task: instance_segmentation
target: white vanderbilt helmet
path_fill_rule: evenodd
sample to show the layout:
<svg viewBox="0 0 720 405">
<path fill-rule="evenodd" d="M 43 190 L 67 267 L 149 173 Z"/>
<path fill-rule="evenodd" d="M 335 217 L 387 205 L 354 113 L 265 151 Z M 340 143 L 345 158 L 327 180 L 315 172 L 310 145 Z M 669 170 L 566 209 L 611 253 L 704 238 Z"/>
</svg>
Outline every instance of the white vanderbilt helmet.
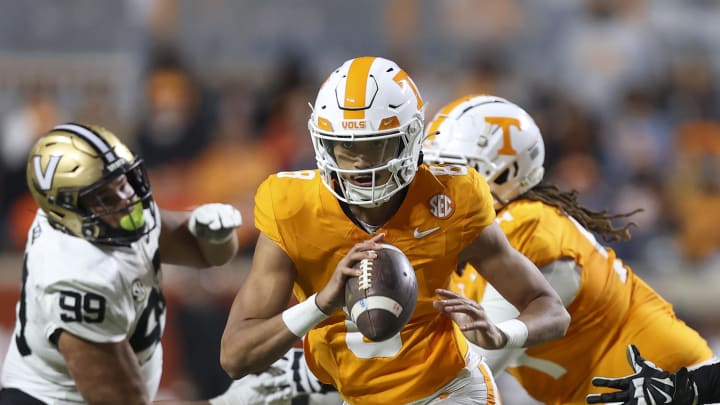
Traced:
<svg viewBox="0 0 720 405">
<path fill-rule="evenodd" d="M 406 72 L 392 61 L 377 57 L 359 57 L 347 61 L 331 73 L 320 89 L 308 124 L 315 151 L 317 164 L 324 184 L 338 199 L 346 203 L 369 207 L 381 205 L 398 192 L 410 184 L 418 169 L 423 136 L 424 104 L 416 86 Z M 384 140 L 399 138 L 397 153 L 393 157 L 377 166 L 360 170 L 346 170 L 339 168 L 332 152 L 332 142 L 358 142 Z M 368 186 L 359 186 L 344 179 L 342 175 L 360 175 L 371 176 L 373 182 Z M 376 184 L 377 174 L 386 169 L 391 175 L 386 184 Z"/>
<path fill-rule="evenodd" d="M 473 95 L 460 98 L 443 107 L 436 115 L 428 127 L 427 138 L 423 146 L 424 160 L 429 163 L 446 163 L 466 165 L 474 168 L 487 179 L 498 209 L 538 184 L 543 179 L 544 145 L 539 128 L 529 114 L 517 105 L 503 98 L 487 95 Z"/>
</svg>

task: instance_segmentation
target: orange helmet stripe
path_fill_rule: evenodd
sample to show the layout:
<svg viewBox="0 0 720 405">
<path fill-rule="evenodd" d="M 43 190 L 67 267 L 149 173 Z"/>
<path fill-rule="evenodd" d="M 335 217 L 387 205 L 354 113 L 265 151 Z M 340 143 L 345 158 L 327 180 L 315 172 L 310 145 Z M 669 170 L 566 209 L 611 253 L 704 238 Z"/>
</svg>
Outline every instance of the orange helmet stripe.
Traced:
<svg viewBox="0 0 720 405">
<path fill-rule="evenodd" d="M 428 139 L 432 139 L 437 132 L 439 127 L 442 123 L 447 117 L 450 112 L 459 105 L 469 100 L 478 96 L 479 95 L 469 95 L 460 98 L 450 103 L 445 106 L 438 112 L 433 120 L 430 124 L 426 132 Z"/>
<path fill-rule="evenodd" d="M 376 58 L 374 57 L 361 57 L 353 60 L 350 66 L 346 83 L 345 94 L 343 101 L 343 107 L 355 110 L 344 110 L 344 119 L 365 119 L 365 112 L 362 108 L 366 106 L 366 96 L 369 73 L 371 67 Z"/>
</svg>

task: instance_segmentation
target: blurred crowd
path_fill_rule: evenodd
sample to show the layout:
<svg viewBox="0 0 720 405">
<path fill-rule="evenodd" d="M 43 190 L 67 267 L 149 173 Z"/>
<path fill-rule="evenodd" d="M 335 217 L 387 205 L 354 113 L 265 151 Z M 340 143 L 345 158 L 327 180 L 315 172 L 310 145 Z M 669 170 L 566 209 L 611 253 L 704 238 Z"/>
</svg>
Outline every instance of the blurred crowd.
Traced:
<svg viewBox="0 0 720 405">
<path fill-rule="evenodd" d="M 156 199 L 165 208 L 184 209 L 206 202 L 221 201 L 237 206 L 247 223 L 240 232 L 243 255 L 251 253 L 255 236 L 252 214 L 254 190 L 270 172 L 316 167 L 306 121 L 323 75 L 347 59 L 368 53 L 393 59 L 406 68 L 428 103 L 427 120 L 445 103 L 465 93 L 489 93 L 507 98 L 521 105 L 535 118 L 546 139 L 546 177 L 563 188 L 579 190 L 582 202 L 594 209 L 620 213 L 643 209 L 628 219 L 636 224 L 631 241 L 611 245 L 640 274 L 701 273 L 720 269 L 720 81 L 719 3 L 714 1 L 626 0 L 517 0 L 455 1 L 407 0 L 330 3 L 307 0 L 283 1 L 168 0 L 108 2 L 65 1 L 63 22 L 53 20 L 58 11 L 44 1 L 22 2 L 0 19 L 0 90 L 0 250 L 20 254 L 34 207 L 25 185 L 25 154 L 35 138 L 59 122 L 74 121 L 100 124 L 121 136 L 147 163 Z M 68 46 L 64 29 L 79 30 L 77 47 Z M 13 26 L 32 33 L 30 38 L 12 35 Z M 78 24 L 89 19 L 94 21 L 95 31 Z"/>
<path fill-rule="evenodd" d="M 169 208 L 181 209 L 209 201 L 224 201 L 237 205 L 251 224 L 254 188 L 271 172 L 315 166 L 306 126 L 309 108 L 326 68 L 358 54 L 371 53 L 396 59 L 408 69 L 429 103 L 426 118 L 431 119 L 437 107 L 464 93 L 490 93 L 508 98 L 522 105 L 534 116 L 547 141 L 547 179 L 580 192 L 583 202 L 596 209 L 622 212 L 643 209 L 630 219 L 636 224 L 632 241 L 612 246 L 643 272 L 675 271 L 676 267 L 703 269 L 716 262 L 720 243 L 720 213 L 713 208 L 719 200 L 720 104 L 718 97 L 719 62 L 711 28 L 702 23 L 720 15 L 720 6 L 712 2 L 690 2 L 595 0 L 578 3 L 560 0 L 429 3 L 417 0 L 380 3 L 375 11 L 384 34 L 372 44 L 352 44 L 358 50 L 329 48 L 337 60 L 317 61 L 317 50 L 302 45 L 319 29 L 311 21 L 292 43 L 286 38 L 263 59 L 212 64 L 213 55 L 203 46 L 224 31 L 210 32 L 203 22 L 244 9 L 235 3 L 158 0 L 142 6 L 125 3 L 126 24 L 144 26 L 144 35 L 126 36 L 129 43 L 140 41 L 145 45 L 133 50 L 137 62 L 135 88 L 119 90 L 111 75 L 75 72 L 72 80 L 49 48 L 45 58 L 34 53 L 35 63 L 59 65 L 31 75 L 17 76 L 23 65 L 0 60 L 0 71 L 10 71 L 6 82 L 20 76 L 19 83 L 0 84 L 3 106 L 0 131 L 0 184 L 2 188 L 0 249 L 21 252 L 33 208 L 24 181 L 26 151 L 34 138 L 57 123 L 69 120 L 98 123 L 122 135 L 148 163 L 157 201 Z M 278 3 L 254 12 L 290 19 L 286 7 Z M 242 236 L 246 252 L 251 249 L 255 231 L 246 226 Z M 227 47 L 226 41 L 216 45 L 219 59 L 223 48 L 241 56 L 243 51 Z M 329 20 L 345 13 L 326 9 Z M 185 24 L 191 16 L 197 16 L 196 24 Z M 201 39 L 182 42 L 190 34 Z M 349 34 L 340 28 L 339 37 Z"/>
</svg>

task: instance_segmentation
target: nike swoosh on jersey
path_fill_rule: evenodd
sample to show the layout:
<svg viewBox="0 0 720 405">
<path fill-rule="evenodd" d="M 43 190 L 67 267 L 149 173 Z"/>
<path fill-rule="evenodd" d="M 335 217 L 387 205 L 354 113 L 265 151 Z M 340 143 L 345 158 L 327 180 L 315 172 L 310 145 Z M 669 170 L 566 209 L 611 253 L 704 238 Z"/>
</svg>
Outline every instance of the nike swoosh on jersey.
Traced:
<svg viewBox="0 0 720 405">
<path fill-rule="evenodd" d="M 431 234 L 436 231 L 440 229 L 440 227 L 436 227 L 424 231 L 420 231 L 419 228 L 415 228 L 413 234 L 416 239 L 422 238 Z"/>
</svg>

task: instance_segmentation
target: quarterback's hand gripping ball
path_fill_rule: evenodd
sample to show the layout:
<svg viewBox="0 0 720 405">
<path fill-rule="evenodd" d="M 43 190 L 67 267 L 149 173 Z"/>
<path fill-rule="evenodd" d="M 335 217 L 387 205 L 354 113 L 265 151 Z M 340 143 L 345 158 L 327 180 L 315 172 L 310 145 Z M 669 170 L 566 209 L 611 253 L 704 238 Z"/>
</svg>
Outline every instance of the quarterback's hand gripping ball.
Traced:
<svg viewBox="0 0 720 405">
<path fill-rule="evenodd" d="M 240 212 L 230 204 L 212 203 L 201 205 L 193 210 L 188 222 L 188 228 L 191 234 L 197 238 L 203 240 L 213 243 L 222 243 L 228 240 L 235 228 L 239 227 L 242 223 L 242 218 Z"/>
<path fill-rule="evenodd" d="M 373 259 L 363 259 L 354 266 L 362 271 L 361 276 L 348 278 L 345 287 L 345 295 L 346 309 L 360 332 L 367 338 L 373 341 L 381 341 L 389 339 L 400 331 L 409 320 L 414 310 L 417 300 L 418 288 L 415 272 L 410 262 L 403 252 L 395 246 L 383 243 L 383 249 L 376 251 L 377 257 Z"/>
</svg>

